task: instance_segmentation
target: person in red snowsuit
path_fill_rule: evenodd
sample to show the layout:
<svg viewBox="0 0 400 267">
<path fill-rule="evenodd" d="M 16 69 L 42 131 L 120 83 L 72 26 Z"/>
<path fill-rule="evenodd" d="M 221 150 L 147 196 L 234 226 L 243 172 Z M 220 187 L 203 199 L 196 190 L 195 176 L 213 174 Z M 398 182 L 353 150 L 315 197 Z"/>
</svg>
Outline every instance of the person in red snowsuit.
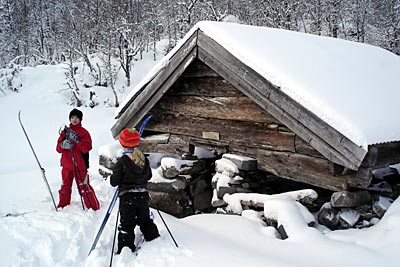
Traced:
<svg viewBox="0 0 400 267">
<path fill-rule="evenodd" d="M 89 182 L 89 178 L 87 174 L 87 170 L 89 167 L 89 152 L 92 148 L 92 142 L 90 134 L 86 129 L 82 127 L 81 122 L 84 114 L 79 109 L 74 109 L 69 113 L 70 126 L 61 132 L 57 142 L 56 151 L 61 154 L 62 178 L 62 184 L 59 193 L 59 201 L 58 208 L 62 208 L 70 204 L 72 190 L 72 186 L 74 178 L 78 187 L 79 193 L 83 199 L 85 206 L 94 210 L 98 210 L 100 205 L 94 191 Z"/>
</svg>

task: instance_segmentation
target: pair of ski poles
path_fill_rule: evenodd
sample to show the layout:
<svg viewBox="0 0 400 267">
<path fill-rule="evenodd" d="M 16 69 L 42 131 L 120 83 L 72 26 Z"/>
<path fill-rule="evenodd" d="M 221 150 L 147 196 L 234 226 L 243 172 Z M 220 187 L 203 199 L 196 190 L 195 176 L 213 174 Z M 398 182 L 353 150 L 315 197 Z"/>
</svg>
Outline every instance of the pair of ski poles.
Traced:
<svg viewBox="0 0 400 267">
<path fill-rule="evenodd" d="M 117 187 L 112 198 L 105 216 L 99 229 L 97 233 L 95 238 L 88 255 L 94 250 L 100 237 L 109 218 L 116 202 L 119 192 L 119 187 Z M 162 221 L 166 228 L 174 243 L 177 248 L 179 246 L 178 245 L 163 218 L 159 210 L 157 208 L 157 211 Z M 149 115 L 142 123 L 139 130 L 139 135 L 141 136 L 146 125 L 150 119 L 151 119 L 152 115 Z M 116 231 L 118 222 L 119 213 L 118 212 L 117 216 L 114 232 L 112 251 L 114 250 L 115 240 Z M 112 253 L 110 265 L 111 266 L 112 261 L 113 253 Z"/>
<path fill-rule="evenodd" d="M 25 129 L 21 119 L 21 111 L 19 111 L 18 116 L 19 122 L 22 129 L 30 147 L 33 153 L 37 163 L 41 171 L 42 177 L 46 185 L 54 206 L 56 213 L 58 210 L 56 204 L 45 174 L 45 169 L 41 166 L 40 162 L 32 145 L 29 137 Z M 94 249 L 100 237 L 102 232 L 115 204 L 119 191 L 118 187 L 115 192 L 106 214 L 90 250 L 89 255 Z M 179 247 L 173 236 L 166 223 L 159 210 L 157 208 L 157 211 L 161 219 L 173 241 L 176 247 Z M 150 119 L 151 115 L 145 119 L 140 128 L 139 134 L 141 135 L 145 126 Z M 117 220 L 115 228 L 113 247 L 114 248 L 115 237 L 118 219 L 117 215 Z M 82 203 L 82 198 L 81 201 Z M 83 202 L 82 205 L 83 207 Z"/>
</svg>

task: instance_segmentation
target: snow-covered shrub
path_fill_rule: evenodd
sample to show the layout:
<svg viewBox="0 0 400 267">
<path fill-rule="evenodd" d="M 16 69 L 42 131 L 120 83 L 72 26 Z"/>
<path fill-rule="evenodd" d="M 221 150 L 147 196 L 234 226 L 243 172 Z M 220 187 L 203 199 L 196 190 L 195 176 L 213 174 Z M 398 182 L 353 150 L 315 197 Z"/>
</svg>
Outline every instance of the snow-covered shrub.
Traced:
<svg viewBox="0 0 400 267">
<path fill-rule="evenodd" d="M 10 64 L 9 68 L 0 69 L 0 89 L 1 91 L 5 96 L 7 91 L 18 92 L 22 85 L 18 78 L 18 74 L 22 71 L 22 68 L 18 65 L 14 64 Z"/>
</svg>

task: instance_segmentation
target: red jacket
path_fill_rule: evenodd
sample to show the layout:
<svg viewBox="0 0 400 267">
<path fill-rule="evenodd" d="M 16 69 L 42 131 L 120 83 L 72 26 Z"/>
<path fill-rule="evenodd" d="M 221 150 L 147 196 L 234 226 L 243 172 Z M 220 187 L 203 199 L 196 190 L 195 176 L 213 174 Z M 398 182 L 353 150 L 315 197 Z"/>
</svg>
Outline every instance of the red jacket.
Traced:
<svg viewBox="0 0 400 267">
<path fill-rule="evenodd" d="M 76 125 L 70 124 L 69 128 L 78 134 L 77 135 L 80 137 L 80 142 L 76 143 L 72 141 L 74 145 L 72 149 L 73 154 L 79 170 L 85 170 L 87 169 L 85 165 L 84 160 L 81 153 L 88 153 L 92 148 L 92 142 L 91 137 L 89 133 L 86 129 L 82 127 L 81 123 L 80 123 Z M 61 142 L 66 138 L 63 130 L 58 139 L 56 148 L 57 152 L 61 153 L 61 166 L 66 169 L 70 170 L 74 170 L 74 164 L 72 158 L 71 151 L 66 149 L 61 148 Z"/>
</svg>

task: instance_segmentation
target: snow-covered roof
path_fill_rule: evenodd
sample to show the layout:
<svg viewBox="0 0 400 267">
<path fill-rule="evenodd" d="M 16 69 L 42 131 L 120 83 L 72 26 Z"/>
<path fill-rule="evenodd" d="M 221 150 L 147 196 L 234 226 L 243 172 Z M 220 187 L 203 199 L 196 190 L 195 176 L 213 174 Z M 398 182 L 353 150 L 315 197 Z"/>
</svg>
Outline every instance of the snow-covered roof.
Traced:
<svg viewBox="0 0 400 267">
<path fill-rule="evenodd" d="M 381 48 L 354 42 L 279 29 L 221 22 L 199 22 L 190 31 L 170 53 L 161 60 L 133 90 L 117 112 L 117 117 L 121 115 L 130 104 L 140 93 L 159 73 L 168 68 L 172 58 L 186 43 L 191 42 L 193 34 L 199 30 L 218 44 L 240 61 L 273 85 L 276 91 L 282 93 L 299 104 L 304 110 L 308 111 L 354 144 L 354 148 L 348 147 L 349 151 L 356 149 L 361 149 L 357 154 L 355 164 L 359 166 L 361 158 L 368 152 L 368 145 L 396 141 L 400 141 L 400 120 L 397 115 L 397 99 L 400 99 L 400 58 L 396 55 Z"/>
<path fill-rule="evenodd" d="M 400 57 L 383 49 L 369 45 L 338 39 L 277 29 L 228 23 L 201 22 L 197 26 L 235 56 L 275 85 L 288 95 L 336 129 L 355 143 L 365 148 L 369 144 L 400 140 L 400 118 L 398 114 L 398 101 L 400 97 Z"/>
<path fill-rule="evenodd" d="M 267 79 L 289 96 L 298 102 L 358 145 L 365 148 L 370 144 L 380 143 L 400 140 L 400 119 L 398 115 L 397 102 L 400 97 L 400 57 L 382 48 L 360 43 L 279 29 L 252 26 L 232 23 L 210 22 L 200 22 L 192 29 L 180 43 L 181 45 L 198 28 L 216 41 L 236 57 Z M 179 43 L 172 52 L 158 63 L 138 87 L 143 86 L 149 78 L 153 76 L 167 63 L 170 56 L 179 48 Z"/>
</svg>

